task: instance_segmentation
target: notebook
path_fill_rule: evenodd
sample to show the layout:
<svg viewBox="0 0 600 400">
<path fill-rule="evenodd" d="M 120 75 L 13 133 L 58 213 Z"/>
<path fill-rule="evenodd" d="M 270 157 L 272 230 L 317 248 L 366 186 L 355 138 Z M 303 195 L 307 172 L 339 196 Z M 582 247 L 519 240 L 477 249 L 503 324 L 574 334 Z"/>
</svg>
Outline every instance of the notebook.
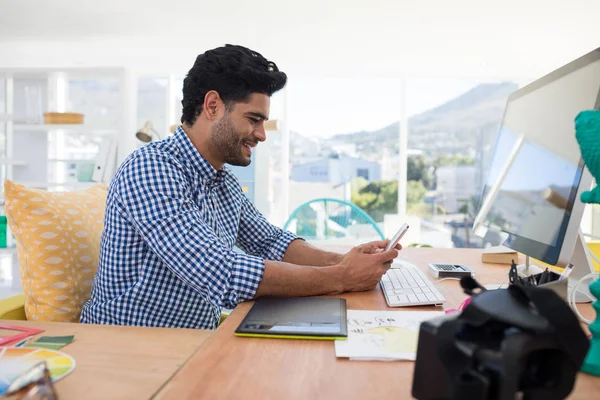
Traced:
<svg viewBox="0 0 600 400">
<path fill-rule="evenodd" d="M 510 264 L 513 260 L 518 264 L 518 253 L 511 249 L 501 246 L 497 246 L 484 249 L 482 253 L 482 262 L 487 263 Z"/>
<path fill-rule="evenodd" d="M 304 297 L 298 298 L 264 297 L 257 300 L 235 332 L 235 336 L 277 338 L 308 339 L 327 340 L 346 339 L 348 335 L 347 328 L 347 312 L 345 299 L 339 298 L 314 298 Z"/>
</svg>

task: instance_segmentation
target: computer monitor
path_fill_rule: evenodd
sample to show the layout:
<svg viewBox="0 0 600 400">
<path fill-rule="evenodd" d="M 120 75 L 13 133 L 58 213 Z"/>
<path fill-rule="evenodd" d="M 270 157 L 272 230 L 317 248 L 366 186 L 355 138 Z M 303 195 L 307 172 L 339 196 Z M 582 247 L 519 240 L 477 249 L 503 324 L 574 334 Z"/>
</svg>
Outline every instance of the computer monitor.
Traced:
<svg viewBox="0 0 600 400">
<path fill-rule="evenodd" d="M 564 266 L 573 261 L 575 245 L 580 236 L 580 225 L 585 205 L 580 200 L 580 193 L 591 188 L 592 177 L 582 161 L 579 147 L 575 137 L 575 118 L 581 110 L 600 109 L 600 52 L 599 48 L 514 92 L 509 96 L 486 183 L 483 188 L 481 205 L 473 227 L 474 233 L 494 245 L 503 245 L 548 264 Z M 589 265 L 579 266 L 574 263 L 580 272 L 589 272 Z"/>
</svg>

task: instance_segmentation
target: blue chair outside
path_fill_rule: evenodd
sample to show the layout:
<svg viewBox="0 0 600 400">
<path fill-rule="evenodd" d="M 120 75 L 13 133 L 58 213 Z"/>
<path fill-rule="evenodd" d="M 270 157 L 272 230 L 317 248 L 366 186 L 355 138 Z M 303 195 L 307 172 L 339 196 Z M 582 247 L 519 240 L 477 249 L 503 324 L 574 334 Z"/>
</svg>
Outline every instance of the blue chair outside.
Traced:
<svg viewBox="0 0 600 400">
<path fill-rule="evenodd" d="M 346 201 L 329 198 L 317 198 L 301 205 L 294 210 L 284 225 L 284 230 L 288 230 L 307 240 L 324 240 L 350 238 L 360 239 L 367 238 L 375 238 L 384 239 L 384 234 L 373 219 L 362 210 L 355 205 Z"/>
</svg>

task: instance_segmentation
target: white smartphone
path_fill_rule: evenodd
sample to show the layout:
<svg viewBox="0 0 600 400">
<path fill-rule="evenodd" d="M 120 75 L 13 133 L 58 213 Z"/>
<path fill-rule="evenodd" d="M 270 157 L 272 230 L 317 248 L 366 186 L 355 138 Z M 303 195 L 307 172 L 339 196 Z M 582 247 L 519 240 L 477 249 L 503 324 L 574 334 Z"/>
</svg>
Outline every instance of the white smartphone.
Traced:
<svg viewBox="0 0 600 400">
<path fill-rule="evenodd" d="M 388 244 L 385 249 L 385 251 L 387 251 L 395 247 L 396 245 L 401 239 L 407 231 L 409 229 L 409 225 L 405 223 L 400 228 L 393 237 Z"/>
</svg>

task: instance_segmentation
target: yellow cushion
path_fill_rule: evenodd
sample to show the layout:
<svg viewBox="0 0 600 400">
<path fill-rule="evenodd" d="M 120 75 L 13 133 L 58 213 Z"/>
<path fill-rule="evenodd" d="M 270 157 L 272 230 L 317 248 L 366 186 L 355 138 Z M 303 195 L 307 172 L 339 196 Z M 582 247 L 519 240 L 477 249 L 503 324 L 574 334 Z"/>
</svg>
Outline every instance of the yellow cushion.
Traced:
<svg viewBox="0 0 600 400">
<path fill-rule="evenodd" d="M 19 294 L 14 296 L 0 300 L 0 319 L 13 320 L 26 320 L 26 316 L 24 310 L 24 303 L 25 299 L 23 294 Z"/>
<path fill-rule="evenodd" d="M 82 305 L 91 296 L 91 288 L 99 259 L 99 247 L 102 230 L 107 190 L 104 185 L 97 185 L 89 189 L 69 192 L 49 192 L 37 189 L 29 189 L 6 179 L 4 187 L 6 203 L 5 207 L 9 226 L 16 238 L 21 280 L 25 297 L 25 312 L 28 320 L 75 322 L 79 320 Z"/>
</svg>

